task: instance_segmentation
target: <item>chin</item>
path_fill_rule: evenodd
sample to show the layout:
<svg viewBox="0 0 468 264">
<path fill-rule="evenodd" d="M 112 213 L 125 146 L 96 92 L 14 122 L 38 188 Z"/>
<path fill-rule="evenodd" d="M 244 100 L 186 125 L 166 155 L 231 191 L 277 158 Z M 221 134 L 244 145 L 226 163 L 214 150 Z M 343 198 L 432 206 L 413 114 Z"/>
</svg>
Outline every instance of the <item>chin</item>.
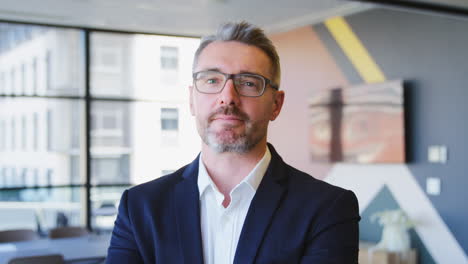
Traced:
<svg viewBox="0 0 468 264">
<path fill-rule="evenodd" d="M 252 147 L 245 136 L 240 136 L 228 135 L 226 138 L 226 135 L 212 135 L 207 136 L 204 140 L 205 144 L 209 146 L 212 150 L 218 153 L 224 153 L 228 152 L 237 153 L 245 153 L 249 151 Z"/>
<path fill-rule="evenodd" d="M 267 134 L 258 133 L 254 133 L 255 129 L 254 127 L 241 129 L 236 129 L 236 127 L 224 127 L 215 129 L 214 127 L 209 127 L 204 130 L 200 135 L 204 143 L 217 153 L 227 153 L 227 152 L 243 154 L 248 152 L 254 148 L 262 139 Z"/>
</svg>

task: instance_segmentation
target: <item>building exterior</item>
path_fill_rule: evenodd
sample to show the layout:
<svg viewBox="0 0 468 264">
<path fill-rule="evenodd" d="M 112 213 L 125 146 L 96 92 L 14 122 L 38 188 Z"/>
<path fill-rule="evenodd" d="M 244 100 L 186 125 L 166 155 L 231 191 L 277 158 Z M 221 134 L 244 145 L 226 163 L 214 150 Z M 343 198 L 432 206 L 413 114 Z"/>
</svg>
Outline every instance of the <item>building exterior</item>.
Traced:
<svg viewBox="0 0 468 264">
<path fill-rule="evenodd" d="M 198 44 L 198 39 L 146 35 L 96 32 L 90 32 L 89 97 L 85 93 L 86 51 L 85 34 L 82 30 L 0 23 L 0 210 L 9 210 L 9 214 L 24 214 L 24 222 L 0 220 L 0 229 L 15 227 L 34 227 L 39 223 L 47 229 L 56 225 L 59 213 L 65 215 L 71 224 L 83 224 L 85 220 L 84 208 L 86 199 L 83 191 L 86 184 L 86 162 L 91 162 L 90 181 L 95 225 L 106 225 L 112 227 L 117 203 L 123 188 L 159 177 L 173 171 L 193 159 L 199 150 L 199 141 L 188 105 L 188 87 L 191 82 L 191 66 L 194 52 Z M 89 142 L 91 157 L 87 161 L 85 145 L 86 133 L 86 118 L 90 119 Z M 108 220 L 99 222 L 100 212 L 104 210 Z M 91 109 L 87 118 L 85 110 L 87 103 Z"/>
</svg>

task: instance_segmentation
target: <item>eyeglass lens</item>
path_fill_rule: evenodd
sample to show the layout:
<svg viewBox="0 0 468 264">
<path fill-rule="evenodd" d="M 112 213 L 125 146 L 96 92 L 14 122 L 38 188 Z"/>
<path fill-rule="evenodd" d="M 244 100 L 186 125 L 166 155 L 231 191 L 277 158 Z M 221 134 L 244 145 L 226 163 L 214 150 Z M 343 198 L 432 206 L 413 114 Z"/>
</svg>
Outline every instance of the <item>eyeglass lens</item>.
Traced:
<svg viewBox="0 0 468 264">
<path fill-rule="evenodd" d="M 262 93 L 265 85 L 265 81 L 260 77 L 255 75 L 247 74 L 238 74 L 233 76 L 234 85 L 237 91 L 240 95 L 249 96 L 260 96 Z M 213 71 L 199 72 L 195 77 L 195 83 L 196 87 L 200 92 L 205 93 L 217 93 L 221 91 L 227 81 L 227 77 L 223 74 L 218 72 Z"/>
</svg>

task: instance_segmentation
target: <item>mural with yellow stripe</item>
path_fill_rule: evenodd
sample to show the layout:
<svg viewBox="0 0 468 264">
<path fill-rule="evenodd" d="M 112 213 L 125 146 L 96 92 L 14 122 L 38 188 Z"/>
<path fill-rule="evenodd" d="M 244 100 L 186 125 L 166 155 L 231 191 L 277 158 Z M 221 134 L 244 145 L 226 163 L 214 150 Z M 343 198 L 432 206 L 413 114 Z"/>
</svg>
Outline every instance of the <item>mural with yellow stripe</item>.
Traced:
<svg viewBox="0 0 468 264">
<path fill-rule="evenodd" d="M 381 82 L 385 81 L 386 79 L 384 74 L 359 39 L 354 33 L 343 17 L 334 17 L 325 21 L 325 24 L 328 29 L 350 61 L 356 69 L 364 81 L 368 83 Z"/>
<path fill-rule="evenodd" d="M 409 216 L 416 221 L 426 222 L 426 225 L 416 225 L 415 231 L 432 257 L 434 263 L 467 263 L 467 256 L 420 186 L 406 165 L 385 165 L 367 166 L 347 164 L 337 164 L 332 169 L 325 180 L 333 184 L 354 190 L 359 200 L 361 214 L 368 207 L 384 187 L 388 188 L 401 208 L 406 211 Z M 371 83 L 387 81 L 385 75 L 361 41 L 343 17 L 334 17 L 323 22 L 341 50 L 364 82 Z"/>
</svg>

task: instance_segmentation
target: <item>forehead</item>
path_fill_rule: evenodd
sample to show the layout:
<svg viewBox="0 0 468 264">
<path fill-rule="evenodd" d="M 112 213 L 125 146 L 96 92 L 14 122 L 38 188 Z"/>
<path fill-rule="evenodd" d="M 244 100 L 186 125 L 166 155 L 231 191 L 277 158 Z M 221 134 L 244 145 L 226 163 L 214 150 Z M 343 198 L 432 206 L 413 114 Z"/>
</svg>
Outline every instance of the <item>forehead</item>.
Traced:
<svg viewBox="0 0 468 264">
<path fill-rule="evenodd" d="M 267 55 L 260 49 L 254 46 L 234 41 L 216 41 L 206 46 L 199 56 L 197 64 L 194 72 L 211 69 L 216 69 L 225 73 L 236 74 L 234 73 L 249 72 L 259 74 L 271 79 L 271 63 Z"/>
</svg>

